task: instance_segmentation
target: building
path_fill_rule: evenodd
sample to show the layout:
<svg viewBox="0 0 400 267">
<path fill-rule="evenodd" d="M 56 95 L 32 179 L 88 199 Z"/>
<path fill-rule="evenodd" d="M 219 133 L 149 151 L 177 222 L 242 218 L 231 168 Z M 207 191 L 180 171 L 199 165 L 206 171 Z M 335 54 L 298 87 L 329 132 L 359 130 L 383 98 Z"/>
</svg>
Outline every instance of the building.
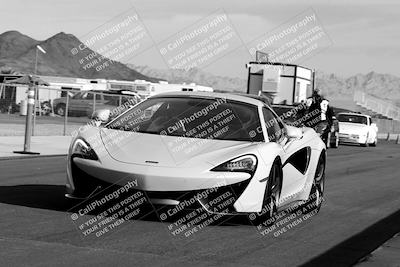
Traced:
<svg viewBox="0 0 400 267">
<path fill-rule="evenodd" d="M 258 94 L 262 93 L 270 95 L 273 99 L 273 104 L 286 104 L 290 105 L 304 101 L 312 95 L 314 80 L 314 71 L 308 68 L 297 65 L 280 63 L 264 62 L 251 62 L 247 64 L 248 70 L 248 84 L 247 93 L 252 94 Z"/>
</svg>

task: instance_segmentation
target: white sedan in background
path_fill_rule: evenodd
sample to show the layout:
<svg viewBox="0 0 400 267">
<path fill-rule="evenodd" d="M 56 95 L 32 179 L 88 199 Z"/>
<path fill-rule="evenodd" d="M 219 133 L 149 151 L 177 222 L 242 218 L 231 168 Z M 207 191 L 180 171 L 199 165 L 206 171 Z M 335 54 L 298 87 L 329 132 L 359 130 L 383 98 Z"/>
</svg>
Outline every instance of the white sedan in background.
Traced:
<svg viewBox="0 0 400 267">
<path fill-rule="evenodd" d="M 367 145 L 376 146 L 378 139 L 377 137 L 378 133 L 378 128 L 376 124 L 372 122 L 371 117 L 367 115 L 356 113 L 340 113 L 336 116 L 339 122 L 339 137 L 340 143 L 348 143 L 359 144 L 362 146 L 369 146 Z"/>
</svg>

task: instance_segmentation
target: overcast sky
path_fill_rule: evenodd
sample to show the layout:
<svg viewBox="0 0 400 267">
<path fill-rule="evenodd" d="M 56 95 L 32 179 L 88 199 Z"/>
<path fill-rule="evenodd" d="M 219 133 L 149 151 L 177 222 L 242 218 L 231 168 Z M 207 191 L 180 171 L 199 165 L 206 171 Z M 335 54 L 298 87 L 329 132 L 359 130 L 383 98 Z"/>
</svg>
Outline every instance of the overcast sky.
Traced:
<svg viewBox="0 0 400 267">
<path fill-rule="evenodd" d="M 400 2 L 393 0 L 382 0 L 347 1 L 343 0 L 327 1 L 316 0 L 300 1 L 236 0 L 223 1 L 209 0 L 194 1 L 176 0 L 116 0 L 112 1 L 102 0 L 93 1 L 71 0 L 39 0 L 35 1 L 23 0 L 1 1 L 0 32 L 16 30 L 38 40 L 44 40 L 61 31 L 73 34 L 79 38 L 126 10 L 134 7 L 156 43 L 161 41 L 203 18 L 219 8 L 223 8 L 243 41 L 248 42 L 259 36 L 267 33 L 308 8 L 313 8 L 332 42 L 331 46 L 301 64 L 310 67 L 344 76 L 373 71 L 393 74 L 400 76 L 399 60 L 400 56 Z M 244 67 L 249 55 L 240 51 L 224 57 L 208 66 L 205 70 L 224 75 L 245 78 L 245 71 Z M 151 50 L 130 60 L 134 64 L 163 68 L 167 67 L 156 49 Z"/>
</svg>

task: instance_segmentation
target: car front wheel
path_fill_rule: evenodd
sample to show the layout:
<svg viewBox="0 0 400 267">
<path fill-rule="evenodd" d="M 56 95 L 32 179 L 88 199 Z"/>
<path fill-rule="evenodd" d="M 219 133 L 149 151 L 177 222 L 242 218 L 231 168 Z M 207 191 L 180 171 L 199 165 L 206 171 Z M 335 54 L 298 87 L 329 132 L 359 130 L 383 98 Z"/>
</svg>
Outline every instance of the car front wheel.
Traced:
<svg viewBox="0 0 400 267">
<path fill-rule="evenodd" d="M 324 153 L 322 153 L 319 159 L 313 182 L 310 193 L 307 203 L 307 206 L 310 207 L 310 211 L 313 210 L 319 211 L 321 207 L 323 200 L 325 184 L 325 170 L 326 164 L 325 157 Z"/>
<path fill-rule="evenodd" d="M 55 111 L 57 115 L 62 116 L 66 115 L 65 114 L 65 110 L 66 108 L 65 104 L 58 104 L 56 107 Z"/>
<path fill-rule="evenodd" d="M 339 137 L 337 133 L 333 136 L 334 135 L 330 132 L 328 135 L 328 139 L 327 144 L 328 148 L 338 148 L 339 144 Z"/>
<path fill-rule="evenodd" d="M 376 137 L 373 143 L 370 144 L 370 146 L 375 147 L 377 146 L 378 139 L 376 138 L 378 137 Z"/>
<path fill-rule="evenodd" d="M 363 144 L 360 144 L 360 146 L 364 147 L 368 147 L 369 144 L 367 142 Z"/>
<path fill-rule="evenodd" d="M 275 214 L 276 214 L 277 210 L 278 203 L 281 191 L 282 179 L 282 168 L 281 163 L 279 159 L 277 159 L 271 168 L 268 180 L 265 191 L 263 203 L 264 215 L 264 220 L 272 219 Z M 271 224 L 273 224 L 273 220 L 271 220 Z"/>
</svg>

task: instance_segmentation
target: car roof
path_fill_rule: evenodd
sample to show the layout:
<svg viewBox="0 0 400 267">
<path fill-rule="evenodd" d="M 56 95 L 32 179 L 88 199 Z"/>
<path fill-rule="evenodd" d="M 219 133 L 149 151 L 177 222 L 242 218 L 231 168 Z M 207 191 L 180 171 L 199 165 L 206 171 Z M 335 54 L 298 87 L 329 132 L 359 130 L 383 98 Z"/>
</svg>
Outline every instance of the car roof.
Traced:
<svg viewBox="0 0 400 267">
<path fill-rule="evenodd" d="M 294 109 L 298 107 L 299 106 L 301 105 L 299 104 L 300 105 L 295 105 L 281 104 L 272 104 L 272 106 L 271 104 L 272 108 L 281 108 Z"/>
<path fill-rule="evenodd" d="M 258 100 L 269 106 L 271 106 L 271 99 L 264 95 L 247 94 L 243 93 L 233 93 L 237 95 L 246 97 Z"/>
<path fill-rule="evenodd" d="M 259 106 L 263 106 L 265 103 L 261 100 L 246 95 L 231 93 L 227 93 L 205 92 L 183 91 L 178 91 L 174 92 L 170 92 L 162 93 L 152 96 L 151 98 L 168 97 L 192 97 L 213 99 L 216 98 L 225 98 L 228 100 L 237 101 L 254 105 Z"/>
<path fill-rule="evenodd" d="M 138 95 L 138 93 L 134 91 L 123 89 L 119 89 L 115 90 L 82 90 L 78 92 L 84 92 L 101 93 L 105 94 L 122 95 Z"/>
<path fill-rule="evenodd" d="M 354 115 L 358 116 L 371 117 L 371 116 L 365 114 L 354 112 L 341 112 L 336 115 Z"/>
</svg>

